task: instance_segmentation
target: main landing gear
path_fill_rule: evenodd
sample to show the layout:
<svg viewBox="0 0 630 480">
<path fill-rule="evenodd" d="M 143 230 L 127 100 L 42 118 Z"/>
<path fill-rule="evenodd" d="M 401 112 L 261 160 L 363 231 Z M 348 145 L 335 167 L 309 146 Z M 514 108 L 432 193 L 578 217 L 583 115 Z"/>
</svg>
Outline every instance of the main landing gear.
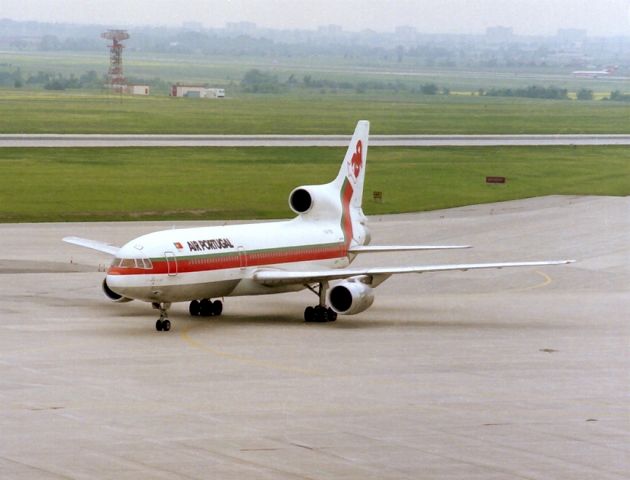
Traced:
<svg viewBox="0 0 630 480">
<path fill-rule="evenodd" d="M 337 313 L 331 308 L 326 306 L 326 293 L 328 286 L 328 282 L 320 282 L 317 289 L 307 284 L 307 288 L 317 295 L 319 298 L 319 305 L 306 307 L 304 314 L 305 322 L 334 322 L 337 318 Z"/>
<path fill-rule="evenodd" d="M 213 316 L 217 316 L 221 315 L 223 308 L 223 303 L 219 300 L 212 301 L 211 299 L 203 299 L 201 300 L 194 300 L 190 302 L 189 308 L 189 312 L 191 316 L 201 316 L 206 317 Z"/>
<path fill-rule="evenodd" d="M 331 322 L 336 320 L 337 314 L 332 308 L 319 305 L 313 306 L 306 307 L 304 314 L 304 318 L 306 322 Z"/>
<path fill-rule="evenodd" d="M 171 323 L 167 317 L 168 313 L 167 311 L 171 304 L 169 303 L 152 303 L 153 308 L 160 310 L 160 318 L 156 322 L 156 331 L 169 331 L 171 327 Z"/>
</svg>

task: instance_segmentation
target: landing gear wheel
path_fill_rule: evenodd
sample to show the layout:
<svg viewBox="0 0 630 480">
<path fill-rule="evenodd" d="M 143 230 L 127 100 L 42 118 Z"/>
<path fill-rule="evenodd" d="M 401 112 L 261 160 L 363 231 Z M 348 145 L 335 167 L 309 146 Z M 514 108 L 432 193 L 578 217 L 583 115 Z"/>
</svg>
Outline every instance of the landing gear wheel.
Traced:
<svg viewBox="0 0 630 480">
<path fill-rule="evenodd" d="M 306 308 L 304 314 L 304 318 L 306 322 L 319 322 L 317 323 L 332 322 L 337 319 L 337 314 L 332 308 L 328 308 L 324 306 L 318 305 L 314 307 L 310 306 Z"/>
<path fill-rule="evenodd" d="M 212 304 L 212 314 L 216 316 L 220 316 L 222 312 L 223 308 L 223 303 L 219 300 L 215 300 Z"/>
<path fill-rule="evenodd" d="M 208 317 L 213 315 L 213 306 L 212 302 L 208 299 L 203 299 L 199 302 L 200 308 L 200 315 L 204 317 Z"/>
<path fill-rule="evenodd" d="M 200 303 L 198 300 L 194 300 L 190 302 L 189 308 L 189 312 L 191 316 L 199 316 L 201 311 L 200 308 Z"/>
<path fill-rule="evenodd" d="M 334 322 L 337 318 L 337 312 L 330 307 L 326 307 L 326 293 L 328 289 L 328 282 L 319 282 L 319 288 L 309 285 L 305 285 L 308 289 L 319 297 L 319 304 L 315 306 L 310 306 L 305 309 L 304 314 L 305 322 Z"/>
<path fill-rule="evenodd" d="M 160 316 L 155 325 L 157 331 L 169 331 L 171 327 L 170 321 L 167 319 L 168 313 L 168 309 L 172 304 L 168 302 L 163 302 L 159 303 L 157 302 L 152 303 L 152 308 L 160 310 Z"/>
</svg>

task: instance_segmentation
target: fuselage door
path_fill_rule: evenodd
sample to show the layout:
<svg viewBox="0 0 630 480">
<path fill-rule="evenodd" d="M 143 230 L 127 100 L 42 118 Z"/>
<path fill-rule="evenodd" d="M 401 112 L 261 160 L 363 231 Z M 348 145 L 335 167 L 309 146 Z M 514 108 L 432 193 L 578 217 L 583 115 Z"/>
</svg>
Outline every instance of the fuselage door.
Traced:
<svg viewBox="0 0 630 480">
<path fill-rule="evenodd" d="M 177 260 L 175 255 L 172 251 L 168 251 L 164 253 L 164 255 L 167 267 L 167 272 L 169 276 L 176 276 L 178 272 Z"/>
<path fill-rule="evenodd" d="M 247 258 L 243 246 L 238 246 L 237 248 L 239 260 L 239 262 L 241 270 L 244 270 L 247 266 Z"/>
</svg>

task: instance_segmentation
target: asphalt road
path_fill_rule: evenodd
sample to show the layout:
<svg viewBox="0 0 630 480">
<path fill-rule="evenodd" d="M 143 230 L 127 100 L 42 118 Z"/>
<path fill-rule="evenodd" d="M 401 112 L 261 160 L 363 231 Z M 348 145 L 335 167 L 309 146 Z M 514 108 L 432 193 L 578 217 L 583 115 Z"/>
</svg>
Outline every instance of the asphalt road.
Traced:
<svg viewBox="0 0 630 480">
<path fill-rule="evenodd" d="M 440 273 L 392 277 L 377 288 L 375 304 L 365 312 L 326 324 L 304 324 L 301 312 L 315 298 L 310 292 L 225 299 L 223 316 L 208 319 L 190 318 L 185 304 L 175 304 L 170 313 L 171 332 L 155 332 L 156 312 L 141 302 L 118 304 L 108 302 L 99 290 L 108 256 L 62 243 L 62 236 L 79 235 L 119 244 L 143 233 L 171 227 L 173 223 L 0 224 L 0 477 L 15 479 L 306 479 L 525 479 L 622 480 L 630 473 L 630 197 L 553 197 L 371 219 L 374 243 L 420 243 L 473 244 L 472 250 L 363 255 L 356 262 L 385 265 L 576 258 L 579 263 L 554 267 Z"/>
<path fill-rule="evenodd" d="M 348 145 L 351 137 L 346 135 L 113 135 L 91 134 L 80 135 L 74 134 L 0 134 L 0 148 L 5 147 L 131 147 L 154 146 L 187 147 L 204 146 L 227 147 L 257 147 L 261 146 L 294 147 L 324 146 L 333 147 Z M 370 135 L 370 146 L 519 146 L 572 145 L 630 145 L 630 135 L 622 134 L 584 135 Z"/>
</svg>

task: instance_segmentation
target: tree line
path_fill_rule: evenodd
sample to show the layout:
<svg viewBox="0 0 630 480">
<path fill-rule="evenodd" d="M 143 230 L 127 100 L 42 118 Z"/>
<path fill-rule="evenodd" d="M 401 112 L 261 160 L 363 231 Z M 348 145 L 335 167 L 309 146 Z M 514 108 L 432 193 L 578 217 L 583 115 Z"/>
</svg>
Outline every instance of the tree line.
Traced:
<svg viewBox="0 0 630 480">
<path fill-rule="evenodd" d="M 385 91 L 419 93 L 426 95 L 450 95 L 450 90 L 445 87 L 440 87 L 433 83 L 429 83 L 412 86 L 400 81 L 361 80 L 354 82 L 347 80 L 319 79 L 315 78 L 311 75 L 305 75 L 300 79 L 293 74 L 289 76 L 287 80 L 281 81 L 277 75 L 256 69 L 251 69 L 245 73 L 240 83 L 242 90 L 249 93 L 282 93 L 298 88 L 317 90 L 321 92 L 352 91 L 359 93 L 364 93 L 368 91 Z"/>
<path fill-rule="evenodd" d="M 77 77 L 73 74 L 67 77 L 61 74 L 41 71 L 26 75 L 18 67 L 14 72 L 0 71 L 0 85 L 5 86 L 12 86 L 16 88 L 31 87 L 41 87 L 48 90 L 82 89 L 103 87 L 104 82 L 104 76 L 99 76 L 97 72 L 92 70 L 84 73 Z"/>
<path fill-rule="evenodd" d="M 239 85 L 231 84 L 233 88 L 249 93 L 268 94 L 281 94 L 297 89 L 316 90 L 322 93 L 348 92 L 363 93 L 370 91 L 404 92 L 425 95 L 450 95 L 450 89 L 431 82 L 419 84 L 406 83 L 401 81 L 361 80 L 355 81 L 324 78 L 315 78 L 309 74 L 299 78 L 293 73 L 286 80 L 282 80 L 275 74 L 257 69 L 250 69 L 243 76 Z M 73 74 L 66 76 L 62 74 L 40 71 L 26 75 L 19 67 L 12 71 L 0 69 L 0 86 L 18 88 L 33 87 L 51 90 L 82 89 L 101 89 L 107 82 L 107 77 L 91 70 L 77 76 Z M 480 89 L 473 94 L 481 96 L 565 100 L 570 100 L 568 89 L 552 86 L 531 85 L 526 87 L 514 88 L 500 88 Z M 130 84 L 146 84 L 155 89 L 167 91 L 170 82 L 156 78 L 146 79 L 138 78 L 128 78 Z M 630 102 L 630 95 L 617 90 L 609 93 L 603 100 Z M 594 93 L 592 89 L 582 88 L 576 92 L 576 100 L 594 100 Z M 11 67 L 6 63 L 3 67 Z"/>
<path fill-rule="evenodd" d="M 0 70 L 0 86 L 6 87 L 23 88 L 33 87 L 48 90 L 89 89 L 100 89 L 104 87 L 107 82 L 107 75 L 100 75 L 94 70 L 87 71 L 78 76 L 71 74 L 68 76 L 59 73 L 39 71 L 36 73 L 25 75 L 19 67 L 13 71 L 4 71 Z M 158 78 L 147 79 L 132 77 L 128 77 L 129 84 L 142 84 L 167 91 L 169 83 Z"/>
</svg>

